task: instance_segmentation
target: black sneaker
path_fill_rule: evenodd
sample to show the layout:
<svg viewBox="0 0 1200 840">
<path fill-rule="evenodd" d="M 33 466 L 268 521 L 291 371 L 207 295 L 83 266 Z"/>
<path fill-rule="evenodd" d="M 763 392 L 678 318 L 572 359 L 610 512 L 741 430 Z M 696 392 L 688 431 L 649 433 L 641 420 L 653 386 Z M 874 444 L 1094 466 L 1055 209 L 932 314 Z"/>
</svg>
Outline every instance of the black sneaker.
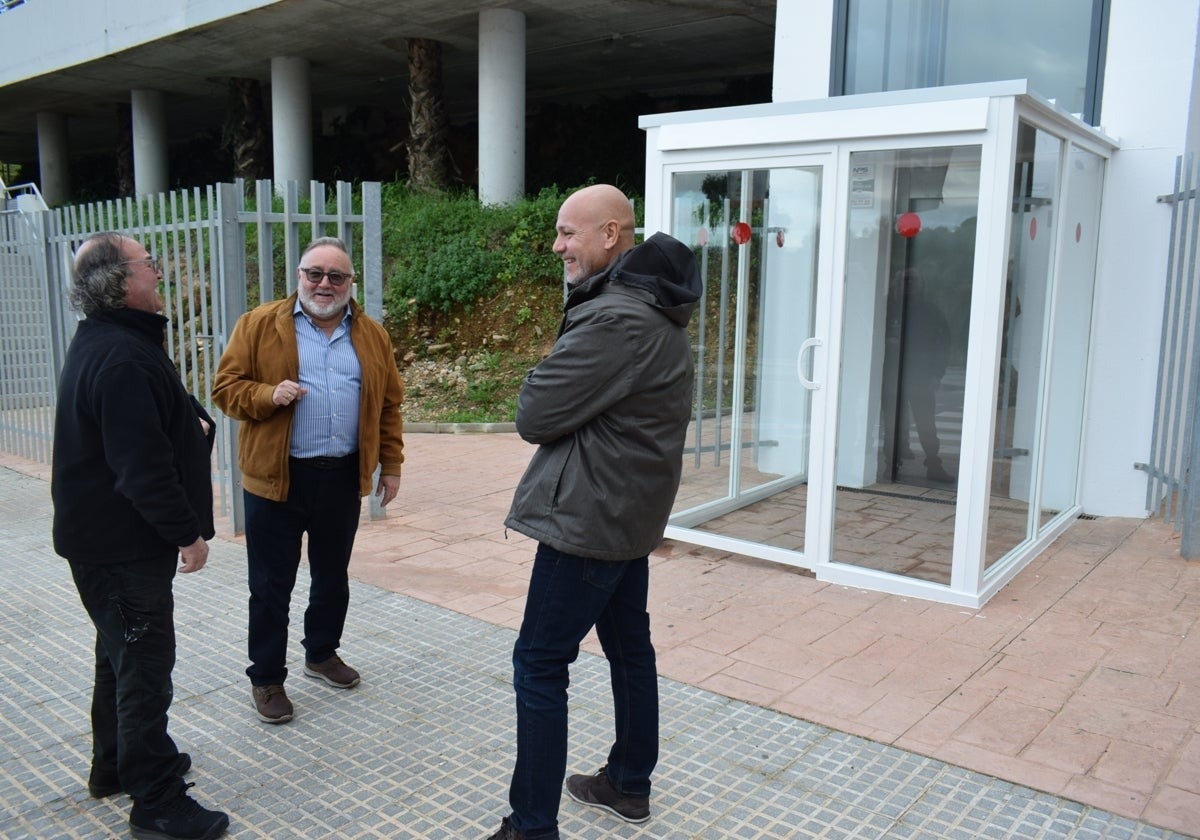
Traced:
<svg viewBox="0 0 1200 840">
<path fill-rule="evenodd" d="M 616 790 L 607 776 L 605 765 L 594 775 L 571 775 L 566 782 L 566 790 L 569 796 L 577 802 L 603 810 L 623 820 L 633 823 L 643 823 L 650 819 L 649 796 L 631 796 L 623 794 Z"/>
<path fill-rule="evenodd" d="M 500 829 L 496 832 L 489 836 L 488 840 L 525 840 L 524 835 L 516 831 L 512 826 L 507 817 L 503 817 Z"/>
<path fill-rule="evenodd" d="M 130 814 L 129 821 L 132 836 L 141 840 L 209 840 L 222 836 L 229 825 L 229 816 L 222 812 L 205 809 L 185 792 L 193 785 L 189 782 L 178 796 L 155 807 L 148 807 L 135 802 Z"/>
<path fill-rule="evenodd" d="M 92 798 L 105 798 L 125 791 L 115 769 L 100 769 L 93 765 L 89 775 L 87 786 L 89 794 Z M 185 776 L 191 770 L 192 762 L 189 753 L 179 752 L 172 772 L 181 777 Z"/>
</svg>

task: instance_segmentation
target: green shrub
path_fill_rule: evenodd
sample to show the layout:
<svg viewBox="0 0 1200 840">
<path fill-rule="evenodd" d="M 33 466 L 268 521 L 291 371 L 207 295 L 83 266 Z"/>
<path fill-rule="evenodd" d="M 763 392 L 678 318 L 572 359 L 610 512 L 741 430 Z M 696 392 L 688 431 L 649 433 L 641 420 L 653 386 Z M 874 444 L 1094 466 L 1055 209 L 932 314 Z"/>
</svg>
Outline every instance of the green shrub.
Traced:
<svg viewBox="0 0 1200 840">
<path fill-rule="evenodd" d="M 446 312 L 458 305 L 470 308 L 471 303 L 502 285 L 517 282 L 561 282 L 561 264 L 552 250 L 556 212 L 566 194 L 554 188 L 545 189 L 539 195 L 508 206 L 482 206 L 472 193 L 419 194 L 398 183 L 383 186 L 382 209 L 384 222 L 383 249 L 386 256 L 384 301 L 389 311 L 400 312 L 413 307 Z"/>
<path fill-rule="evenodd" d="M 537 281 L 544 280 L 557 284 L 562 282 L 562 263 L 552 250 L 558 210 L 567 194 L 554 187 L 550 187 L 510 208 L 512 216 L 499 277 L 502 282 L 529 280 Z"/>
</svg>

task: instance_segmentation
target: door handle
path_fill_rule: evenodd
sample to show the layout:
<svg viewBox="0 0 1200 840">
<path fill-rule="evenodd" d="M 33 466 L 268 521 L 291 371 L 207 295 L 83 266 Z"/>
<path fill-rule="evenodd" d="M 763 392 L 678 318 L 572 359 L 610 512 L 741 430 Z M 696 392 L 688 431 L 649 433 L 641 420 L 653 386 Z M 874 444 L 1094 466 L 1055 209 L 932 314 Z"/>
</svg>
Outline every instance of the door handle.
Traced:
<svg viewBox="0 0 1200 840">
<path fill-rule="evenodd" d="M 802 343 L 797 355 L 796 365 L 798 378 L 802 386 L 807 390 L 814 391 L 821 388 L 821 384 L 805 377 L 803 370 L 803 362 L 806 351 L 823 345 L 821 338 L 814 337 L 806 340 Z"/>
</svg>

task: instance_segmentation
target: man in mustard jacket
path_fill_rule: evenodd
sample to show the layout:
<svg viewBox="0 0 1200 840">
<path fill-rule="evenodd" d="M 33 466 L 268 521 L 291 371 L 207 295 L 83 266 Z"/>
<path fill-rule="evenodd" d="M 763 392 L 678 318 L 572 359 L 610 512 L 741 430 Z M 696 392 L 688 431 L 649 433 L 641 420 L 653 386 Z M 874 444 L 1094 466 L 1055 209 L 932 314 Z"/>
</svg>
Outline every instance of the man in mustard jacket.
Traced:
<svg viewBox="0 0 1200 840">
<path fill-rule="evenodd" d="M 349 603 L 348 566 L 361 510 L 361 498 L 370 493 L 375 466 L 382 468 L 376 492 L 385 507 L 398 492 L 403 454 L 401 403 L 403 390 L 388 333 L 350 297 L 354 273 L 348 251 L 339 238 L 319 237 L 301 254 L 297 292 L 283 300 L 265 303 L 240 318 L 219 364 L 211 396 L 219 408 L 240 423 L 238 464 L 243 472 L 249 591 L 248 669 L 258 719 L 274 725 L 292 720 L 294 708 L 285 691 L 288 612 L 300 560 L 302 537 L 307 532 L 311 587 L 304 622 L 305 674 L 342 690 L 357 686 L 361 676 L 337 655 Z"/>
</svg>

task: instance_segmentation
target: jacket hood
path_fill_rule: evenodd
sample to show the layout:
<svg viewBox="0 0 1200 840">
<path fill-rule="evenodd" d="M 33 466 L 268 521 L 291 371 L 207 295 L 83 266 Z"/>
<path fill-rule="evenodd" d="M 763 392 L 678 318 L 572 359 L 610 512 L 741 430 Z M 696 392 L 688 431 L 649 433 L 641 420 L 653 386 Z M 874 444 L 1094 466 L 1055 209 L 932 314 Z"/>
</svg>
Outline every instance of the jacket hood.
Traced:
<svg viewBox="0 0 1200 840">
<path fill-rule="evenodd" d="M 599 294 L 603 286 L 609 282 L 645 291 L 653 296 L 654 304 L 676 324 L 686 325 L 701 296 L 702 286 L 699 270 L 692 250 L 684 243 L 667 234 L 659 232 L 627 251 L 604 270 L 585 281 L 570 294 L 567 307 Z"/>
</svg>

